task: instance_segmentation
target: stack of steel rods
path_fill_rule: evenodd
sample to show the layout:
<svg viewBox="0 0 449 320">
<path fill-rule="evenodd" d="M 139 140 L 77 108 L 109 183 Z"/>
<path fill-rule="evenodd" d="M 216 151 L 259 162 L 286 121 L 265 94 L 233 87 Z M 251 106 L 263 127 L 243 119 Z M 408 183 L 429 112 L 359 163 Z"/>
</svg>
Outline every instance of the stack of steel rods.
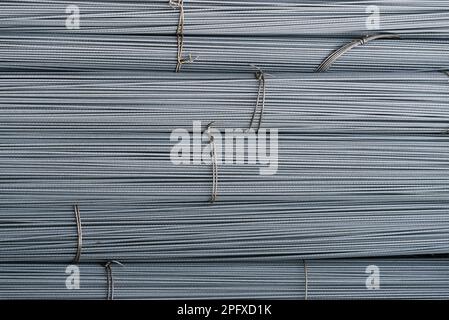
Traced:
<svg viewBox="0 0 449 320">
<path fill-rule="evenodd" d="M 111 298 L 111 292 L 115 299 L 334 299 L 338 298 L 355 299 L 448 299 L 449 283 L 447 276 L 449 269 L 449 259 L 415 259 L 316 260 L 294 261 L 279 263 L 268 262 L 220 263 L 215 262 L 171 264 L 173 263 L 117 264 L 111 264 L 114 285 L 113 292 L 108 285 L 106 269 L 101 265 L 85 264 L 80 265 L 78 270 L 63 264 L 0 264 L 0 299 L 26 298 L 31 299 L 100 299 Z M 78 276 L 79 282 L 74 282 L 73 276 Z M 76 284 L 80 289 L 73 289 Z"/>
<path fill-rule="evenodd" d="M 144 261 L 154 263 L 161 261 L 264 261 L 279 261 L 318 258 L 328 258 L 433 254 L 443 254 L 449 252 L 449 218 L 446 212 L 448 201 L 422 201 L 418 199 L 409 202 L 363 203 L 356 200 L 348 201 L 268 203 L 246 203 L 205 205 L 201 203 L 194 204 L 187 203 L 180 206 L 157 205 L 153 203 L 124 203 L 112 205 L 78 204 L 82 231 L 78 233 L 73 206 L 65 205 L 37 204 L 33 206 L 15 205 L 2 205 L 0 209 L 2 217 L 0 232 L 0 263 L 13 262 L 48 262 L 71 263 L 79 246 L 81 262 L 100 262 L 112 259 L 126 263 L 132 261 Z M 82 237 L 82 243 L 78 244 L 78 237 Z"/>
<path fill-rule="evenodd" d="M 425 37 L 430 35 L 434 37 L 447 37 L 449 33 L 449 5 L 446 0 L 406 1 L 395 0 L 371 1 L 300 1 L 285 1 L 277 2 L 266 0 L 225 1 L 185 0 L 183 6 L 184 18 L 183 33 L 189 35 L 291 35 L 299 36 L 310 35 L 353 35 L 357 36 L 374 31 L 398 33 L 404 35 Z M 145 1 L 85 1 L 51 0 L 25 1 L 21 0 L 4 2 L 0 6 L 0 31 L 5 32 L 58 32 L 67 33 L 66 20 L 77 14 L 80 16 L 79 29 L 68 29 L 77 33 L 110 33 L 175 34 L 178 25 L 179 13 L 178 1 L 159 0 Z M 381 23 L 375 23 L 378 15 Z"/>
<path fill-rule="evenodd" d="M 448 0 L 418 0 L 341 1 L 251 0 L 241 1 L 183 0 L 124 1 L 12 0 L 0 4 L 0 299 L 72 298 L 93 299 L 280 299 L 390 298 L 449 299 L 448 260 L 427 257 L 449 254 L 449 219 L 446 213 L 449 202 L 449 75 L 444 70 L 448 68 L 449 4 Z"/>
<path fill-rule="evenodd" d="M 34 137 L 46 138 L 83 137 L 90 136 L 90 141 L 106 139 L 105 134 L 130 140 L 131 136 L 152 139 L 146 132 L 169 132 L 181 128 L 192 131 L 194 121 L 201 121 L 201 130 L 213 120 L 215 128 L 248 128 L 255 106 L 259 82 L 252 74 L 233 74 L 219 75 L 199 73 L 184 74 L 133 72 L 73 73 L 48 73 L 37 72 L 28 74 L 0 73 L 0 136 L 3 146 L 6 139 Z M 449 128 L 449 76 L 441 72 L 428 73 L 372 73 L 276 74 L 266 77 L 265 105 L 261 128 L 278 128 L 280 133 L 303 134 L 427 134 L 444 135 Z M 166 137 L 165 146 L 170 142 Z"/>
<path fill-rule="evenodd" d="M 41 70 L 134 70 L 171 71 L 175 69 L 177 48 L 175 41 L 169 37 L 159 36 L 113 35 L 108 34 L 90 35 L 69 34 L 31 34 L 27 35 L 7 34 L 0 34 L 0 68 L 9 68 Z M 256 64 L 266 72 L 314 72 L 323 60 L 338 48 L 354 40 L 353 38 L 316 38 L 306 37 L 296 38 L 254 37 L 250 38 L 240 37 L 204 37 L 184 36 L 184 52 L 192 55 L 196 60 L 183 66 L 183 71 L 213 72 L 215 74 L 225 72 L 243 72 L 250 73 L 255 70 L 250 64 Z M 329 71 L 424 71 L 449 69 L 449 40 L 399 39 L 379 39 L 349 51 L 332 65 Z"/>
</svg>

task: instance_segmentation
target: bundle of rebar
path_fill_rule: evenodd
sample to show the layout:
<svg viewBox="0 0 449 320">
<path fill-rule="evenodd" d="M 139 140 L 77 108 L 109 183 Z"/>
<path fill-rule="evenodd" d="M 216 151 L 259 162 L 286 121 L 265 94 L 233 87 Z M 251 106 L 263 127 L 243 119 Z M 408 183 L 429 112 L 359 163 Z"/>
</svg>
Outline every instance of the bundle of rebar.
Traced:
<svg viewBox="0 0 449 320">
<path fill-rule="evenodd" d="M 279 263 L 268 262 L 194 263 L 161 263 L 129 264 L 113 263 L 104 265 L 96 264 L 84 264 L 77 266 L 62 264 L 0 264 L 0 299 L 127 299 L 317 299 L 449 299 L 449 282 L 447 275 L 449 268 L 448 259 L 415 259 L 315 260 L 301 260 Z"/>
<path fill-rule="evenodd" d="M 24 74 L 12 73 L 0 73 L 0 138 L 38 137 L 35 134 L 42 134 L 41 138 L 56 136 L 60 138 L 81 135 L 102 138 L 99 134 L 116 134 L 128 132 L 145 138 L 149 132 L 169 132 L 181 128 L 192 131 L 195 120 L 201 122 L 201 131 L 213 120 L 216 129 L 237 128 L 248 129 L 256 103 L 260 81 L 252 74 L 227 74 L 221 75 L 198 73 L 183 74 L 138 72 L 64 73 L 33 72 Z M 363 73 L 278 74 L 265 77 L 265 106 L 263 113 L 257 110 L 257 119 L 262 116 L 261 128 L 277 128 L 281 133 L 304 134 L 404 134 L 427 134 L 444 135 L 449 128 L 449 95 L 448 88 L 449 76 L 443 72 L 423 73 Z"/>
<path fill-rule="evenodd" d="M 309 0 L 300 2 L 289 0 L 276 1 L 262 0 L 228 1 L 187 0 L 117 1 L 22 0 L 3 2 L 0 6 L 0 31 L 5 32 L 39 32 L 64 33 L 68 30 L 77 33 L 110 33 L 175 34 L 181 22 L 184 35 L 287 35 L 294 36 L 315 35 L 319 36 L 328 35 L 358 35 L 374 31 L 398 33 L 410 36 L 420 36 L 447 37 L 449 25 L 449 4 L 446 0 L 406 1 L 394 0 L 368 1 L 317 1 Z M 79 29 L 77 23 L 71 24 L 72 19 L 79 19 Z M 378 16 L 382 17 L 378 24 Z"/>
<path fill-rule="evenodd" d="M 448 201 L 422 201 L 418 199 L 409 202 L 363 203 L 355 199 L 351 201 L 264 203 L 246 203 L 205 205 L 201 203 L 187 203 L 180 206 L 173 206 L 150 203 L 124 203 L 112 205 L 81 204 L 77 206 L 80 221 L 79 230 L 73 206 L 43 204 L 32 206 L 19 205 L 1 206 L 2 224 L 0 231 L 0 262 L 54 262 L 69 263 L 75 259 L 84 262 L 100 262 L 111 259 L 124 262 L 135 261 L 155 262 L 160 261 L 249 261 L 277 261 L 319 258 L 417 255 L 422 254 L 443 254 L 449 251 L 448 242 L 449 219 L 446 213 Z"/>
<path fill-rule="evenodd" d="M 449 137 L 444 135 L 431 136 L 351 135 L 333 135 L 279 136 L 277 157 L 275 147 L 271 144 L 271 157 L 259 154 L 259 159 L 256 163 L 231 161 L 217 155 L 220 162 L 219 171 L 220 201 L 232 202 L 247 201 L 319 201 L 347 200 L 388 202 L 396 200 L 409 201 L 419 198 L 424 200 L 441 201 L 449 200 L 447 159 L 449 151 Z M 0 162 L 2 166 L 0 186 L 0 201 L 5 204 L 32 203 L 49 203 L 72 204 L 76 202 L 95 201 L 105 203 L 118 203 L 125 200 L 182 203 L 192 201 L 209 201 L 213 176 L 210 157 L 203 157 L 204 162 L 195 163 L 193 151 L 179 159 L 171 153 L 173 145 L 168 134 L 159 136 L 129 132 L 94 134 L 70 133 L 62 137 L 58 135 L 36 133 L 4 134 L 0 141 Z M 203 143 L 202 147 L 203 153 L 207 154 L 211 144 Z"/>
<path fill-rule="evenodd" d="M 125 70 L 174 71 L 177 61 L 177 43 L 170 37 L 163 36 L 96 34 L 78 35 L 64 33 L 62 34 L 0 34 L 0 67 L 5 69 L 58 70 Z M 195 59 L 190 63 L 183 64 L 182 71 L 210 72 L 218 76 L 224 72 L 238 72 L 253 73 L 255 68 L 250 65 L 256 65 L 268 73 L 283 72 L 315 72 L 326 58 L 341 47 L 356 40 L 363 39 L 362 35 L 359 37 L 324 38 L 308 37 L 292 38 L 256 37 L 184 36 L 183 52 L 190 54 Z M 329 71 L 380 71 L 384 72 L 403 71 L 425 71 L 449 69 L 449 41 L 443 39 L 439 40 L 411 39 L 378 39 L 348 51 L 328 67 Z"/>
</svg>

